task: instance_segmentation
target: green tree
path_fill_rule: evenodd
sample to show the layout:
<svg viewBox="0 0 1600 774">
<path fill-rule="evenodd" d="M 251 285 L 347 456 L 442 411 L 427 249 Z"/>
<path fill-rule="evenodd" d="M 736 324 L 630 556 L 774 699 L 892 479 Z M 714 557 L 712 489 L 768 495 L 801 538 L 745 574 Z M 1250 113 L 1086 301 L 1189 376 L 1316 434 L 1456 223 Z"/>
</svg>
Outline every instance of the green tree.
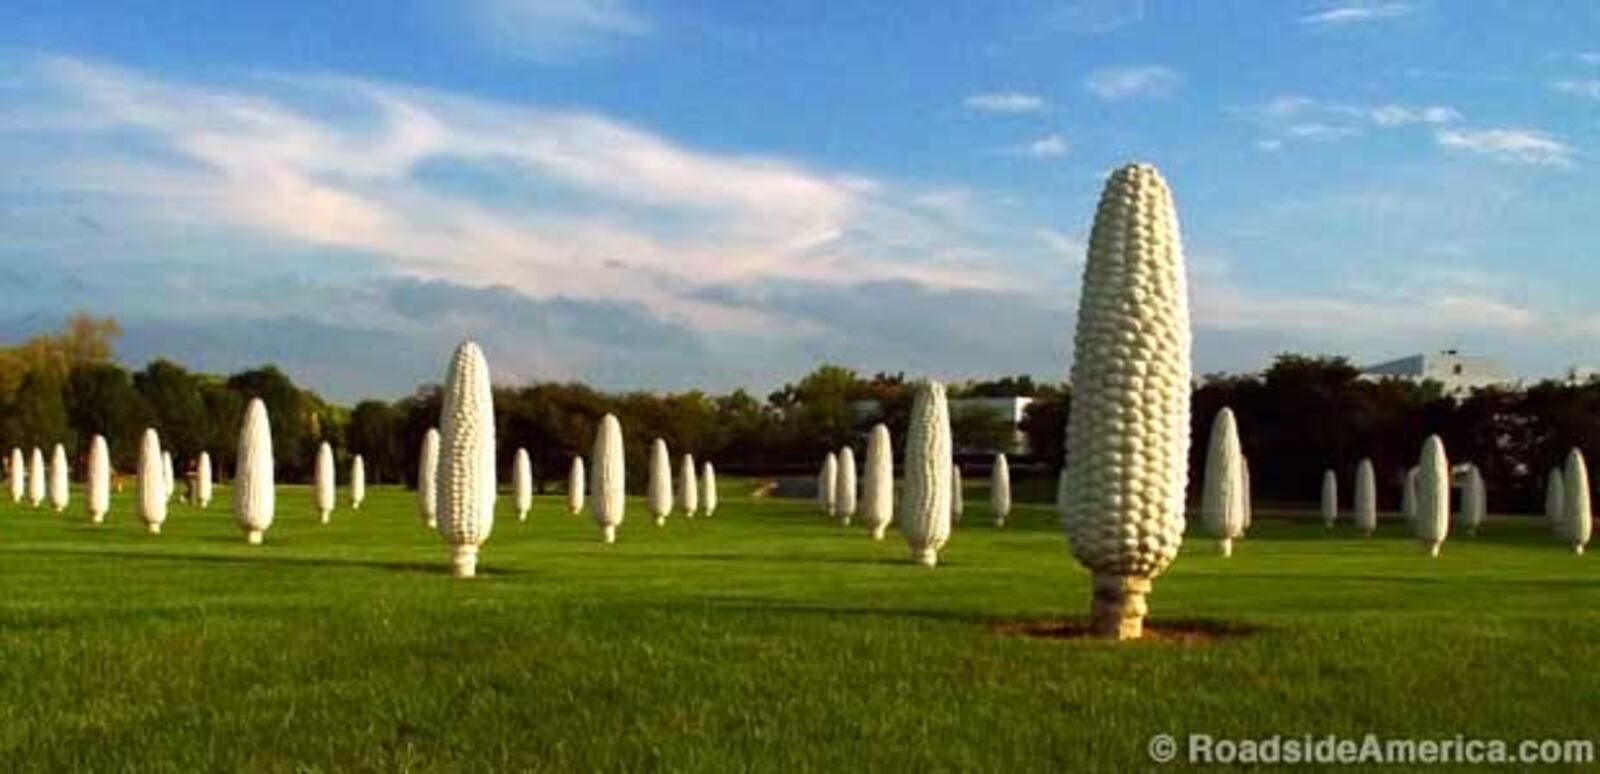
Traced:
<svg viewBox="0 0 1600 774">
<path fill-rule="evenodd" d="M 363 400 L 350 410 L 348 426 L 345 430 L 345 442 L 350 453 L 363 455 L 369 480 L 375 483 L 402 480 L 401 473 L 403 454 L 400 447 L 402 415 L 395 407 L 385 402 L 374 400 Z"/>
<path fill-rule="evenodd" d="M 76 444 L 72 434 L 65 402 L 62 381 L 54 373 L 44 370 L 32 370 L 25 374 L 10 404 L 4 408 L 2 420 L 6 442 L 11 446 L 38 447 L 48 451 L 56 443 L 64 443 L 69 453 L 75 452 Z"/>
<path fill-rule="evenodd" d="M 153 414 L 163 450 L 170 450 L 175 458 L 185 463 L 198 455 L 204 449 L 210 434 L 210 421 L 201 394 L 199 378 L 173 362 L 163 359 L 158 359 L 148 364 L 145 369 L 133 375 L 133 383 Z"/>
<path fill-rule="evenodd" d="M 154 423 L 154 415 L 126 369 L 111 363 L 87 363 L 74 366 L 69 377 L 66 392 L 66 404 L 69 420 L 80 449 L 85 449 L 93 435 L 100 434 L 106 438 L 114 467 L 123 470 L 132 470 L 137 461 L 139 444 L 143 431 Z"/>
<path fill-rule="evenodd" d="M 253 398 L 261 398 L 268 412 L 273 439 L 275 460 L 285 477 L 303 480 L 308 476 L 318 440 L 308 430 L 312 408 L 305 394 L 294 384 L 292 380 L 275 366 L 269 365 L 237 373 L 227 379 L 227 388 L 239 396 L 244 404 Z"/>
</svg>

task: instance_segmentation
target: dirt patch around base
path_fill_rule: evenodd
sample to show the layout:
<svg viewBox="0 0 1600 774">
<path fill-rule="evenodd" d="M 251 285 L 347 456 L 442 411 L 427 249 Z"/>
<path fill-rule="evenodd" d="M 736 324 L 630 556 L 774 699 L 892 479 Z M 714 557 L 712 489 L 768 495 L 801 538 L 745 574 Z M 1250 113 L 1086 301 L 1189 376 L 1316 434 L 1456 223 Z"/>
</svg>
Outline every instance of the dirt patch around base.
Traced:
<svg viewBox="0 0 1600 774">
<path fill-rule="evenodd" d="M 1189 620 L 1167 621 L 1146 621 L 1142 642 L 1150 642 L 1192 645 L 1208 645 L 1219 641 L 1243 638 L 1256 633 L 1258 628 L 1234 622 L 1206 620 Z M 1109 641 L 1095 637 L 1087 619 L 1038 619 L 1032 620 L 994 622 L 990 626 L 991 632 L 997 635 L 1053 640 Z"/>
</svg>

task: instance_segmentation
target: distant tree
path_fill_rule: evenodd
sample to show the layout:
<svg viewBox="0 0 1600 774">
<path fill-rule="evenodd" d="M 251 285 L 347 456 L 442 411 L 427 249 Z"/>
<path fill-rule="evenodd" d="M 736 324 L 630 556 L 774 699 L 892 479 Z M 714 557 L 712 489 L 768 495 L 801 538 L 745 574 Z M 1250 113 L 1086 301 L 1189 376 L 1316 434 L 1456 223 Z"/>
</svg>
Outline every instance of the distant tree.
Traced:
<svg viewBox="0 0 1600 774">
<path fill-rule="evenodd" d="M 235 374 L 227 379 L 228 389 L 234 392 L 246 403 L 252 398 L 260 397 L 268 410 L 273 440 L 275 461 L 286 478 L 304 480 L 309 471 L 318 439 L 307 429 L 311 421 L 307 398 L 291 379 L 276 367 L 269 365 Z"/>
<path fill-rule="evenodd" d="M 951 434 L 956 450 L 960 452 L 992 452 L 997 450 L 1009 452 L 1014 450 L 1016 426 L 1004 415 L 980 406 L 967 406 L 952 409 L 950 415 Z"/>
<path fill-rule="evenodd" d="M 175 363 L 164 359 L 158 359 L 148 364 L 145 369 L 133 375 L 133 384 L 153 414 L 155 427 L 160 435 L 163 451 L 170 451 L 182 465 L 195 458 L 205 447 L 210 435 L 210 419 L 201 394 L 200 379 Z"/>
<path fill-rule="evenodd" d="M 395 408 L 402 417 L 400 441 L 403 459 L 401 474 L 409 487 L 416 488 L 421 444 L 428 430 L 438 426 L 442 402 L 442 386 L 435 384 L 420 385 L 412 395 L 397 402 Z"/>
<path fill-rule="evenodd" d="M 0 428 L 7 443 L 13 446 L 39 447 L 47 451 L 56 443 L 63 443 L 71 454 L 76 451 L 76 442 L 71 429 L 63 395 L 63 383 L 54 373 L 43 370 L 27 371 L 10 403 L 0 409 Z"/>
<path fill-rule="evenodd" d="M 71 371 L 65 393 L 66 406 L 70 422 L 80 450 L 86 449 L 90 438 L 97 433 L 106 437 L 114 466 L 121 470 L 132 470 L 137 461 L 139 440 L 144 429 L 154 424 L 154 415 L 141 393 L 135 388 L 129 372 L 120 366 L 110 363 L 86 363 L 75 366 Z"/>
<path fill-rule="evenodd" d="M 819 458 L 828 451 L 858 441 L 858 423 L 851 403 L 868 393 L 855 371 L 835 365 L 823 364 L 794 384 L 785 386 L 769 396 L 769 402 L 779 413 L 785 433 L 798 459 Z"/>
<path fill-rule="evenodd" d="M 246 402 L 242 395 L 228 388 L 226 381 L 212 377 L 207 377 L 202 380 L 200 391 L 207 418 L 207 429 L 205 447 L 212 459 L 214 475 L 218 480 L 227 480 L 235 467 L 239 431 L 242 426 Z"/>
<path fill-rule="evenodd" d="M 1033 457 L 1051 470 L 1058 470 L 1065 462 L 1066 425 L 1070 409 L 1070 394 L 1057 392 L 1053 395 L 1036 399 L 1027 406 L 1019 428 L 1024 434 Z"/>
<path fill-rule="evenodd" d="M 971 398 L 989 397 L 993 398 L 1014 397 L 1032 397 L 1041 393 L 1040 388 L 1029 375 L 1016 375 L 987 380 L 977 380 L 951 384 L 950 397 Z"/>
<path fill-rule="evenodd" d="M 386 402 L 375 400 L 364 400 L 354 406 L 349 413 L 348 425 L 345 429 L 345 442 L 349 454 L 362 454 L 369 482 L 402 481 L 401 469 L 404 455 L 400 447 L 403 417 L 398 409 Z"/>
</svg>

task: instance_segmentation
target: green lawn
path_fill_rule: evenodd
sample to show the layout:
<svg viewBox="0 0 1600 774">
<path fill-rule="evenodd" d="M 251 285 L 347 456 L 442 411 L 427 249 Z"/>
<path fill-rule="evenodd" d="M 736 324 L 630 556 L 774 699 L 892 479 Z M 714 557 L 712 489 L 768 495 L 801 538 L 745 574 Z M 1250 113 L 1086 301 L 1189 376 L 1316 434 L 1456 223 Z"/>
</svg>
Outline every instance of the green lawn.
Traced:
<svg viewBox="0 0 1600 774">
<path fill-rule="evenodd" d="M 1392 522 L 1373 540 L 1309 524 L 1261 521 L 1228 561 L 1195 537 L 1151 597 L 1154 623 L 1204 619 L 1254 628 L 1251 634 L 1203 642 L 1100 643 L 996 636 L 991 627 L 1003 620 L 1080 616 L 1087 610 L 1087 575 L 1072 562 L 1048 508 L 1025 506 L 1004 532 L 991 527 L 977 489 L 938 569 L 909 566 L 897 534 L 881 543 L 823 520 L 807 502 L 744 500 L 729 486 L 717 517 L 654 527 L 635 501 L 615 546 L 602 546 L 588 519 L 567 516 L 556 498 L 541 498 L 526 525 L 502 515 L 474 581 L 449 578 L 446 548 L 417 522 L 410 492 L 378 487 L 362 512 L 337 511 L 332 526 L 318 527 L 306 488 L 280 488 L 278 520 L 263 547 L 247 547 L 227 516 L 226 492 L 208 513 L 177 505 L 162 536 L 145 535 L 124 495 L 105 526 L 87 525 L 76 502 L 69 518 L 0 503 L 0 756 L 7 770 L 215 770 L 1110 771 L 1145 770 L 1147 738 L 1156 733 L 1257 737 L 1275 733 L 1494 738 L 1600 737 L 1600 557 L 1575 557 L 1528 520 L 1492 520 L 1483 537 L 1454 539 L 1431 561 Z"/>
</svg>

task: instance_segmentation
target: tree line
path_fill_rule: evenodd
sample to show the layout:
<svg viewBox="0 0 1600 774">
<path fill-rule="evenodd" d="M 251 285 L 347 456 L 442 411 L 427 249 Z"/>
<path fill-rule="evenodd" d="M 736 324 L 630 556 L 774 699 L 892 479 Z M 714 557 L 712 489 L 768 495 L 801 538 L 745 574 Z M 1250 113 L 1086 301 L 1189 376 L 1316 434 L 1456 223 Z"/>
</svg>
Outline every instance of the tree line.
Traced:
<svg viewBox="0 0 1600 774">
<path fill-rule="evenodd" d="M 1323 469 L 1334 468 L 1347 488 L 1360 458 L 1371 457 L 1377 470 L 1382 507 L 1394 508 L 1403 476 L 1429 433 L 1441 435 L 1453 460 L 1475 462 L 1482 471 L 1495 509 L 1538 509 L 1545 475 L 1574 446 L 1593 459 L 1600 453 L 1600 382 L 1542 382 L 1522 387 L 1479 390 L 1460 400 L 1445 395 L 1437 383 L 1365 379 L 1347 359 L 1284 354 L 1260 375 L 1207 375 L 1196 382 L 1191 469 L 1198 481 L 1212 418 L 1223 405 L 1235 410 L 1257 498 L 1310 503 L 1317 498 Z M 110 439 L 114 466 L 133 470 L 141 431 L 154 426 L 177 459 L 187 462 L 206 449 L 223 477 L 232 471 L 239 420 L 250 397 L 261 397 L 269 409 L 279 474 L 286 481 L 308 480 L 319 443 L 330 442 L 342 462 L 361 453 L 373 482 L 414 483 L 421 437 L 437 422 L 442 389 L 432 383 L 397 401 L 362 400 L 349 407 L 332 404 L 270 364 L 224 376 L 196 372 L 163 358 L 132 371 L 113 361 L 119 328 L 114 320 L 77 314 L 59 330 L 0 350 L 0 448 L 64 445 L 78 459 L 96 432 Z M 572 455 L 587 454 L 600 416 L 614 413 L 623 423 L 629 468 L 643 472 L 650 440 L 664 438 L 674 453 L 691 453 L 732 474 L 810 473 L 825 453 L 851 443 L 860 454 L 871 425 L 882 420 L 897 439 L 904 437 L 913 383 L 903 374 L 865 374 L 827 363 L 762 398 L 742 389 L 723 394 L 602 391 L 578 382 L 540 382 L 495 387 L 496 422 L 503 471 L 519 446 L 530 451 L 539 487 L 564 479 Z M 1021 426 L 1031 452 L 1015 460 L 1014 475 L 1051 477 L 1062 463 L 1071 388 L 1019 375 L 949 384 L 951 397 L 1032 397 Z M 983 467 L 987 450 L 1005 447 L 1014 431 L 1008 422 L 985 410 L 954 411 L 951 430 L 969 460 Z"/>
</svg>

